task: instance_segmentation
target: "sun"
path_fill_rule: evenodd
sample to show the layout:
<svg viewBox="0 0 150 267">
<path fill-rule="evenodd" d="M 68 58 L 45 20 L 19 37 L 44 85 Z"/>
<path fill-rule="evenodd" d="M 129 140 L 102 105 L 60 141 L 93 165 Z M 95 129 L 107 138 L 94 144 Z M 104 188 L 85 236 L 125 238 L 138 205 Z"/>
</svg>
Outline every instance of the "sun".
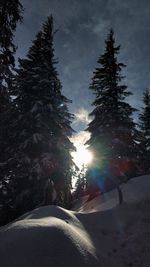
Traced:
<svg viewBox="0 0 150 267">
<path fill-rule="evenodd" d="M 79 144 L 74 145 L 76 146 L 76 150 L 77 151 L 73 152 L 72 153 L 73 160 L 77 166 L 81 169 L 84 166 L 85 167 L 91 163 L 93 158 L 93 155 L 92 154 L 85 145 Z"/>
</svg>

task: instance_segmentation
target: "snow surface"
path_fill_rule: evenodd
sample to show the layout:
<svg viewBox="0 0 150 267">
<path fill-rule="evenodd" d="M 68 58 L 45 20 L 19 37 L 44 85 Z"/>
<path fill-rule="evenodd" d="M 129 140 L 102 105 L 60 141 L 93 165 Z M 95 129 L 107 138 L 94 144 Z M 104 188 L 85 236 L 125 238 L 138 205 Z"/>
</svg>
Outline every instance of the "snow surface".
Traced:
<svg viewBox="0 0 150 267">
<path fill-rule="evenodd" d="M 85 267 L 83 266 L 91 267 L 146 267 L 150 267 L 150 176 L 142 176 L 131 180 L 122 186 L 124 197 L 124 204 L 118 205 L 117 193 L 115 189 L 103 196 L 99 196 L 87 203 L 87 198 L 83 198 L 77 206 L 75 211 L 69 211 L 56 206 L 47 206 L 36 209 L 24 215 L 14 222 L 0 228 L 0 267 Z"/>
</svg>

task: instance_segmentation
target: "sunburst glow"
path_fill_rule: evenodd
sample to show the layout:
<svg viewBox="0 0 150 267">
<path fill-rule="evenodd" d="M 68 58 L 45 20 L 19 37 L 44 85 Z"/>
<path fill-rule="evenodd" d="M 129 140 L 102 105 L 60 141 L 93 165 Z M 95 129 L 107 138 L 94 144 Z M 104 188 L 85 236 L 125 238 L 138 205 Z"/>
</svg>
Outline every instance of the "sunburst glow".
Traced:
<svg viewBox="0 0 150 267">
<path fill-rule="evenodd" d="M 72 156 L 74 161 L 77 166 L 81 169 L 84 164 L 84 167 L 91 163 L 93 158 L 93 155 L 92 154 L 85 145 L 77 144 L 79 145 L 75 145 L 76 147 L 76 151 L 74 152 L 72 152 Z"/>
</svg>

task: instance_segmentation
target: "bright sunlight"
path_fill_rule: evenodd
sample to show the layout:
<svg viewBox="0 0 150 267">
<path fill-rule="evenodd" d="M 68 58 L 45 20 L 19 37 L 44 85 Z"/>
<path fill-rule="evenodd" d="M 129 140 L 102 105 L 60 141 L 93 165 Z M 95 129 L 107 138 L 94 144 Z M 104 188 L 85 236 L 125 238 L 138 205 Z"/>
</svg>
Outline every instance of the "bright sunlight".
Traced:
<svg viewBox="0 0 150 267">
<path fill-rule="evenodd" d="M 80 170 L 83 166 L 85 167 L 89 164 L 90 164 L 93 158 L 93 155 L 92 154 L 85 145 L 79 144 L 75 144 L 76 148 L 76 151 L 74 152 L 72 152 L 72 156 L 75 163 L 79 168 Z"/>
</svg>

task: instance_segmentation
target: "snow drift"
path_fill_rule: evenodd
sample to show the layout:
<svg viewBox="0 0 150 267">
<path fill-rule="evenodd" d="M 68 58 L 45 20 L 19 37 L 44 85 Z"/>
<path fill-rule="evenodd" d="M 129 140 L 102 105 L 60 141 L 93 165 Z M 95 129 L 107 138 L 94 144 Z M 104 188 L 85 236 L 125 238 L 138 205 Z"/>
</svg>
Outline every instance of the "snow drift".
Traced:
<svg viewBox="0 0 150 267">
<path fill-rule="evenodd" d="M 81 267 L 85 266 L 90 267 L 116 267 L 135 266 L 150 267 L 150 176 L 143 176 L 138 178 L 133 179 L 122 187 L 124 195 L 124 204 L 120 206 L 117 203 L 117 192 L 114 190 L 108 193 L 103 196 L 99 196 L 88 203 L 84 198 L 82 204 L 74 211 L 68 211 L 62 208 L 55 206 L 47 206 L 36 209 L 24 215 L 14 222 L 0 228 L 0 267 L 7 267 Z"/>
<path fill-rule="evenodd" d="M 55 206 L 47 206 L 35 210 L 24 216 L 20 220 L 8 225 L 7 227 L 3 227 L 0 234 L 0 251 L 1 267 L 17 267 L 34 266 L 38 267 L 61 266 L 86 266 L 95 266 L 96 258 L 95 253 L 95 249 L 87 233 L 82 226 L 82 225 L 73 213 Z"/>
</svg>

